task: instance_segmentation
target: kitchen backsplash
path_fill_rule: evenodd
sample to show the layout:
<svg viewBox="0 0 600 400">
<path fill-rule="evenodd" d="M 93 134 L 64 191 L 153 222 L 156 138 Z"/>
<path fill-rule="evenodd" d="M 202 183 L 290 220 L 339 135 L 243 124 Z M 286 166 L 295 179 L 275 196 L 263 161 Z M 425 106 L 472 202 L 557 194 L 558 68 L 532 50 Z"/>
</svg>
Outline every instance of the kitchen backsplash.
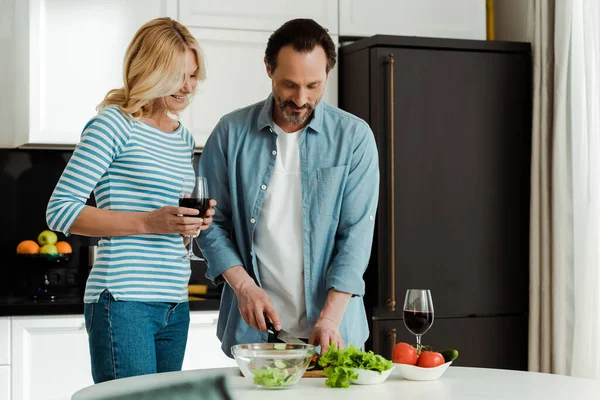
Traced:
<svg viewBox="0 0 600 400">
<path fill-rule="evenodd" d="M 0 296 L 13 295 L 30 295 L 40 287 L 44 278 L 43 269 L 22 260 L 16 254 L 16 246 L 23 240 L 36 240 L 39 233 L 46 229 L 45 212 L 48 200 L 64 168 L 72 155 L 72 151 L 62 150 L 36 150 L 0 149 Z M 89 271 L 88 260 L 88 247 L 97 243 L 97 239 L 75 235 L 65 236 L 59 233 L 59 240 L 65 240 L 70 243 L 73 249 L 73 255 L 69 263 L 64 266 L 49 268 L 48 275 L 51 287 L 58 294 L 81 295 Z M 205 264 L 201 262 L 193 262 L 191 283 L 202 284 L 209 284 L 205 277 Z M 199 155 L 196 155 L 196 166 Z M 94 204 L 92 199 L 87 203 Z"/>
</svg>

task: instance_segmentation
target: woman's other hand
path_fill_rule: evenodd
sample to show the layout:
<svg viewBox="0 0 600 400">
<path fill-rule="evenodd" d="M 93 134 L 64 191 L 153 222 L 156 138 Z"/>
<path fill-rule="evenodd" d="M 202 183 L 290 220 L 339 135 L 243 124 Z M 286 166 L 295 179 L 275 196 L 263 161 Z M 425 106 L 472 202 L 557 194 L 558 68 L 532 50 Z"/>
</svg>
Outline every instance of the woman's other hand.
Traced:
<svg viewBox="0 0 600 400">
<path fill-rule="evenodd" d="M 202 219 L 203 221 L 200 227 L 200 230 L 204 230 L 208 229 L 213 220 L 212 216 L 216 213 L 215 212 L 213 208 L 217 205 L 217 202 L 213 199 L 212 198 L 209 202 L 209 207 L 204 216 Z"/>
</svg>

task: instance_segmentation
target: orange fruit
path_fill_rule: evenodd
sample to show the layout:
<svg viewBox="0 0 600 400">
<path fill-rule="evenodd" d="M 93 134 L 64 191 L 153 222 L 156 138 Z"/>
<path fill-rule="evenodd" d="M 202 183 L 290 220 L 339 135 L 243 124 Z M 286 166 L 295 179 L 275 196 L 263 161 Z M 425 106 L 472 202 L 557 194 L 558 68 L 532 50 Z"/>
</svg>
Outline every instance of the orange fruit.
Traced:
<svg viewBox="0 0 600 400">
<path fill-rule="evenodd" d="M 59 254 L 71 254 L 72 252 L 72 248 L 70 244 L 68 242 L 64 241 L 60 241 L 55 244 L 56 248 Z"/>
<path fill-rule="evenodd" d="M 16 250 L 17 254 L 39 254 L 40 248 L 40 247 L 35 241 L 31 240 L 25 240 L 21 242 L 18 245 Z"/>
</svg>

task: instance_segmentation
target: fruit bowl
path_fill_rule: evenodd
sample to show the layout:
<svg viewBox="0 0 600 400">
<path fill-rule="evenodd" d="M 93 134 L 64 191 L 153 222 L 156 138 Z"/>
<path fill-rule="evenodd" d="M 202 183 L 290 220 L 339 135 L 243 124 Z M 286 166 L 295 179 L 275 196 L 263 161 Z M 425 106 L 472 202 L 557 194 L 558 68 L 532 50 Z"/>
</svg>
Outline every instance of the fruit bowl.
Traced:
<svg viewBox="0 0 600 400">
<path fill-rule="evenodd" d="M 436 380 L 441 377 L 448 368 L 452 363 L 452 360 L 436 367 L 428 368 L 419 367 L 414 365 L 404 364 L 400 364 L 396 363 L 395 365 L 400 373 L 404 378 L 408 380 L 419 381 L 429 381 Z"/>
<path fill-rule="evenodd" d="M 389 369 L 381 372 L 369 370 L 364 369 L 354 368 L 354 372 L 358 375 L 358 379 L 351 379 L 350 382 L 354 384 L 365 385 L 379 384 L 384 382 L 388 378 L 395 367 L 395 365 Z"/>
<path fill-rule="evenodd" d="M 274 343 L 258 343 L 254 344 L 244 344 L 236 345 L 231 348 L 232 353 L 243 375 L 255 385 L 260 388 L 275 389 L 279 389 L 288 388 L 292 386 L 302 377 L 308 366 L 315 351 L 315 347 L 311 345 Z"/>
</svg>

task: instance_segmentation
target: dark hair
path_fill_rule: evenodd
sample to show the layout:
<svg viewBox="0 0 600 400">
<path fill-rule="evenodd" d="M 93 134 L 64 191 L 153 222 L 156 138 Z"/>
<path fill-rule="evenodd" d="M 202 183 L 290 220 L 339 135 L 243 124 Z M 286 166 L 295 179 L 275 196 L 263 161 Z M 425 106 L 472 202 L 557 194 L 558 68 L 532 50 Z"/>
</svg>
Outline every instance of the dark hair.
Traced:
<svg viewBox="0 0 600 400">
<path fill-rule="evenodd" d="M 327 73 L 336 65 L 336 47 L 327 30 L 312 19 L 294 19 L 285 23 L 270 36 L 265 53 L 265 59 L 273 72 L 277 65 L 277 59 L 280 49 L 290 44 L 297 52 L 311 52 L 316 46 L 320 46 L 324 49 L 327 59 L 326 73 Z"/>
</svg>

